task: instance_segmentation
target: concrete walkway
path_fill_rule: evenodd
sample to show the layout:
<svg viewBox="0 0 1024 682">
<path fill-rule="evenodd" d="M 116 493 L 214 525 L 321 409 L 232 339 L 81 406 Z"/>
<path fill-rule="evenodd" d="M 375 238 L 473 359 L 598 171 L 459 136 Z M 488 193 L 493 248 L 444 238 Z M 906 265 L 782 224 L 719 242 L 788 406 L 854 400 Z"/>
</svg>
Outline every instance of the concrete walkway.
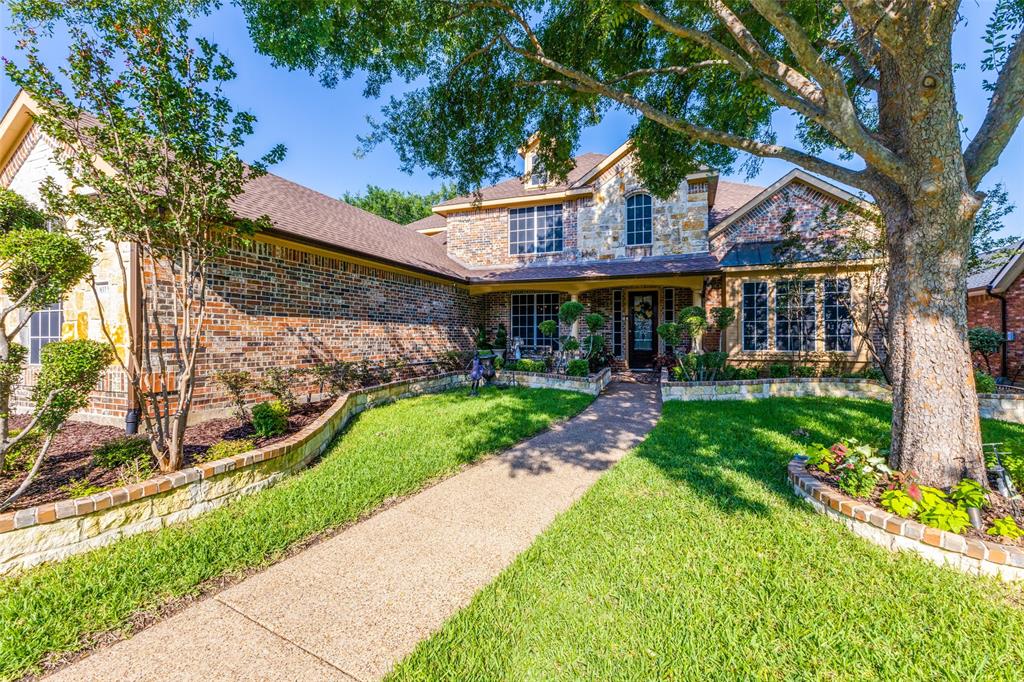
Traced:
<svg viewBox="0 0 1024 682">
<path fill-rule="evenodd" d="M 615 383 L 579 416 L 443 482 L 121 642 L 97 652 L 51 677 L 55 680 L 378 680 L 500 573 L 541 532 L 653 427 L 661 411 L 655 385 Z"/>
</svg>

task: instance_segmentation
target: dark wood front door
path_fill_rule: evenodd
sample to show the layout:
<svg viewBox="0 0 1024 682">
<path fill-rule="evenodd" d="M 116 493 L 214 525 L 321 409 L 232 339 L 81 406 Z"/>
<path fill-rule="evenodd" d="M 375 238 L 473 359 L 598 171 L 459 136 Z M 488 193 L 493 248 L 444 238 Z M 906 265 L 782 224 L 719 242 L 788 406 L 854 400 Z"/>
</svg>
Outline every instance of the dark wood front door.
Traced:
<svg viewBox="0 0 1024 682">
<path fill-rule="evenodd" d="M 629 297 L 629 328 L 628 367 L 635 369 L 642 369 L 653 368 L 657 347 L 657 334 L 656 330 L 657 310 L 657 292 L 630 292 Z"/>
</svg>

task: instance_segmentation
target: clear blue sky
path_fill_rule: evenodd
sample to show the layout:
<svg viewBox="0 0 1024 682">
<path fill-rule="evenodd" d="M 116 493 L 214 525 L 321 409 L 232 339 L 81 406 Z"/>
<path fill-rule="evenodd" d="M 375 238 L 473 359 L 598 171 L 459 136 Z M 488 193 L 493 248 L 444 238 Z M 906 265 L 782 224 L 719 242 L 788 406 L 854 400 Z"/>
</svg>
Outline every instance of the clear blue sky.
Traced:
<svg viewBox="0 0 1024 682">
<path fill-rule="evenodd" d="M 356 159 L 357 135 L 368 133 L 367 116 L 375 115 L 389 95 L 402 92 L 401 83 L 384 93 L 380 100 L 367 100 L 362 97 L 363 82 L 358 76 L 332 90 L 323 88 L 317 79 L 305 73 L 273 68 L 269 60 L 253 51 L 240 10 L 229 4 L 202 21 L 196 31 L 214 40 L 236 63 L 238 78 L 230 85 L 229 94 L 237 108 L 252 111 L 260 121 L 246 152 L 254 159 L 279 142 L 289 148 L 285 161 L 272 169 L 275 173 L 333 196 L 363 189 L 368 183 L 420 192 L 435 189 L 441 182 L 420 169 L 411 176 L 400 171 L 396 153 L 385 143 L 363 157 Z M 966 66 L 957 76 L 957 99 L 966 126 L 972 134 L 982 121 L 988 96 L 981 86 L 982 75 L 978 67 L 984 47 L 981 37 L 994 0 L 964 0 L 962 11 L 967 22 L 959 28 L 955 41 L 953 58 Z M 1024 128 L 1019 130 L 984 184 L 1004 183 L 1017 210 L 1007 220 L 1007 232 L 1024 236 Z M 635 117 L 627 111 L 615 111 L 583 135 L 580 151 L 610 152 L 624 141 Z M 792 168 L 786 163 L 768 159 L 752 182 L 766 186 Z M 781 143 L 792 140 L 792 126 L 787 116 L 779 114 L 776 124 Z M 0 98 L 6 105 L 15 95 L 15 88 L 3 75 L 0 79 Z M 15 57 L 10 33 L 4 31 L 0 54 Z M 11 22 L 5 5 L 0 11 L 0 24 L 6 28 Z M 58 59 L 63 53 L 58 49 L 44 52 L 44 58 Z"/>
</svg>

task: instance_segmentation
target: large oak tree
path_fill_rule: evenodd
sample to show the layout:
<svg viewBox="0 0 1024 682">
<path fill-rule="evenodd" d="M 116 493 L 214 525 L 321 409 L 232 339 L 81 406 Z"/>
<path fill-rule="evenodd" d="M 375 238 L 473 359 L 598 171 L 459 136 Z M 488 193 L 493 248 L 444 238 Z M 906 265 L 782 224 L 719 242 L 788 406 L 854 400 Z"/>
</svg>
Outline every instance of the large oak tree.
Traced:
<svg viewBox="0 0 1024 682">
<path fill-rule="evenodd" d="M 327 86 L 364 69 L 371 97 L 395 77 L 417 86 L 387 104 L 366 143 L 390 139 L 407 167 L 423 166 L 470 186 L 508 174 L 514 150 L 531 132 L 540 131 L 542 159 L 550 173 L 564 175 L 581 130 L 617 105 L 642 115 L 633 132 L 641 176 L 655 192 L 666 194 L 701 164 L 728 171 L 745 156 L 777 158 L 870 193 L 885 218 L 891 270 L 889 344 L 894 380 L 892 464 L 915 471 L 932 484 L 949 485 L 965 474 L 984 481 L 977 405 L 966 340 L 965 280 L 973 218 L 983 200 L 977 186 L 1000 158 L 1024 112 L 1024 0 L 999 0 L 992 8 L 984 67 L 992 76 L 987 116 L 974 137 L 965 140 L 955 99 L 952 36 L 959 23 L 959 2 L 952 0 L 649 0 L 643 3 L 618 0 L 346 0 L 294 3 L 242 0 L 257 47 L 283 65 L 318 72 Z M 771 125 L 772 115 L 783 108 L 799 119 L 797 146 L 778 144 Z"/>
</svg>

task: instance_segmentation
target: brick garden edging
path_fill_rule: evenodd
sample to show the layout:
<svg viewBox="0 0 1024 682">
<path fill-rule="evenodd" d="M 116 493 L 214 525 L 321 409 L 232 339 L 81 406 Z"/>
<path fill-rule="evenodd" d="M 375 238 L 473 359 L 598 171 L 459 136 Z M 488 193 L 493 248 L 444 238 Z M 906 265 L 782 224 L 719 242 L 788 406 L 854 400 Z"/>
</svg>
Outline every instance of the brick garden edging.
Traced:
<svg viewBox="0 0 1024 682">
<path fill-rule="evenodd" d="M 1003 545 L 997 542 L 977 540 L 926 526 L 911 519 L 906 519 L 844 494 L 821 481 L 807 471 L 804 457 L 798 455 L 791 460 L 787 468 L 788 478 L 796 494 L 810 503 L 815 510 L 845 525 L 858 535 L 892 551 L 913 551 L 936 564 L 950 566 L 967 573 L 995 576 L 1006 582 L 1024 580 L 1024 548 Z"/>
<path fill-rule="evenodd" d="M 662 369 L 660 386 L 663 400 L 736 400 L 759 399 L 774 397 L 821 396 L 891 400 L 891 390 L 886 386 L 874 380 L 846 378 L 769 378 L 750 380 L 704 382 L 687 382 L 669 381 L 667 370 Z"/>
<path fill-rule="evenodd" d="M 445 390 L 467 384 L 468 376 L 460 372 L 394 382 L 351 392 L 341 397 L 316 420 L 285 440 L 266 447 L 156 477 L 141 483 L 113 489 L 82 498 L 64 500 L 31 508 L 0 514 L 0 574 L 63 558 L 109 544 L 120 538 L 156 529 L 195 517 L 240 496 L 255 493 L 304 468 L 322 453 L 352 417 L 370 407 L 402 398 Z"/>
<path fill-rule="evenodd" d="M 564 375 L 503 370 L 496 373 L 495 382 L 501 384 L 532 388 L 548 388 L 580 392 L 596 396 L 604 389 L 611 380 L 612 372 L 610 368 L 605 368 L 597 373 L 584 377 L 575 377 Z"/>
</svg>

